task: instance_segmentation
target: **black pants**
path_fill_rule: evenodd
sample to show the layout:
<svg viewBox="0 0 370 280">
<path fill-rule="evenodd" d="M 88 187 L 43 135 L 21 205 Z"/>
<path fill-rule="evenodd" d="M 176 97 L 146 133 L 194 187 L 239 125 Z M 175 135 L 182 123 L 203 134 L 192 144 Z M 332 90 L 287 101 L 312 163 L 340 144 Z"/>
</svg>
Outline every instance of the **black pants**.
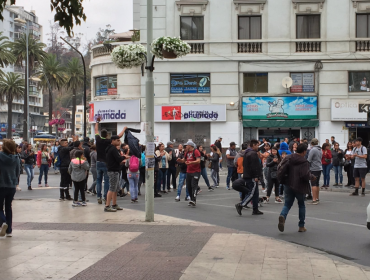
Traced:
<svg viewBox="0 0 370 280">
<path fill-rule="evenodd" d="M 237 191 L 242 193 L 242 200 L 241 205 L 246 206 L 251 200 L 253 203 L 253 209 L 258 211 L 259 195 L 258 182 L 255 182 L 254 179 L 246 178 L 241 178 L 239 179 L 234 181 L 232 185 L 232 188 Z"/>
<path fill-rule="evenodd" d="M 158 174 L 158 170 L 155 170 L 154 173 L 154 194 L 158 194 L 157 183 Z"/>
<path fill-rule="evenodd" d="M 60 198 L 70 198 L 69 189 L 69 188 L 71 184 L 71 177 L 69 173 L 68 172 L 68 167 L 61 167 L 60 170 L 61 179 L 60 184 Z"/>
<path fill-rule="evenodd" d="M 197 173 L 187 173 L 186 178 L 186 187 L 190 197 L 190 200 L 196 202 L 196 196 L 198 188 L 198 184 L 200 176 L 200 172 L 195 172 Z"/>
<path fill-rule="evenodd" d="M 348 184 L 346 185 L 355 185 L 355 180 L 353 174 L 354 176 L 353 171 L 353 165 L 350 165 L 348 168 L 347 174 L 348 180 Z"/>
<path fill-rule="evenodd" d="M 0 224 L 7 223 L 8 227 L 6 233 L 12 233 L 12 202 L 17 189 L 13 188 L 2 187 L 1 189 L 0 187 Z"/>
<path fill-rule="evenodd" d="M 140 175 L 138 185 L 138 190 L 140 191 L 141 186 L 144 182 L 145 184 L 145 167 L 140 167 L 140 170 L 139 168 Z"/>
<path fill-rule="evenodd" d="M 85 190 L 86 180 L 84 180 L 79 182 L 73 181 L 75 189 L 74 192 L 74 201 L 78 201 L 78 194 L 80 191 L 82 201 L 85 201 Z"/>
<path fill-rule="evenodd" d="M 277 179 L 276 178 L 272 179 L 274 178 L 269 178 L 268 182 L 267 197 L 270 197 L 272 192 L 273 186 L 275 185 L 274 189 L 275 193 L 275 197 L 278 196 L 279 196 L 279 183 Z"/>
<path fill-rule="evenodd" d="M 170 178 L 171 180 L 171 174 L 172 176 L 172 184 L 174 189 L 176 189 L 176 167 L 174 166 L 169 166 L 168 170 L 167 171 L 167 187 L 168 191 L 170 188 L 171 182 Z"/>
</svg>

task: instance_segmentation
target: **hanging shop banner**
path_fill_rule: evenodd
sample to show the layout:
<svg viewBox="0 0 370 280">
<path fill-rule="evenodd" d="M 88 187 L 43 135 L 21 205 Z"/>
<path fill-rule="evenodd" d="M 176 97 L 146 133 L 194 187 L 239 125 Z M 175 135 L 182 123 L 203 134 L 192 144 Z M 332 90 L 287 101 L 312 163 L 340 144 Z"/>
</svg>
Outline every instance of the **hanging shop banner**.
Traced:
<svg viewBox="0 0 370 280">
<path fill-rule="evenodd" d="M 243 97 L 243 119 L 259 119 L 263 120 L 270 119 L 278 119 L 282 120 L 291 119 L 317 119 L 317 97 L 291 97 Z"/>
<path fill-rule="evenodd" d="M 170 93 L 180 93 L 191 94 L 206 93 L 206 94 L 210 93 L 210 73 L 206 74 L 171 74 L 170 77 L 171 81 L 170 82 Z"/>
<path fill-rule="evenodd" d="M 104 77 L 99 77 L 95 78 L 95 96 L 118 95 L 117 94 L 117 76 L 102 76 Z"/>
<path fill-rule="evenodd" d="M 134 100 L 118 100 L 96 101 L 90 103 L 90 107 L 89 122 L 91 123 L 95 123 L 97 118 L 100 117 L 102 123 L 136 122 L 140 122 L 140 102 L 139 98 Z"/>
<path fill-rule="evenodd" d="M 291 73 L 291 77 L 293 82 L 291 89 L 290 87 L 290 92 L 293 93 L 312 92 L 316 91 L 315 90 L 314 83 L 314 73 Z"/>
<path fill-rule="evenodd" d="M 363 99 L 331 99 L 331 121 L 367 121 L 367 113 L 370 112 L 370 104 L 369 100 Z"/>
<path fill-rule="evenodd" d="M 172 106 L 167 105 L 165 106 L 155 106 L 155 110 L 154 115 L 155 122 L 211 122 L 215 121 L 218 122 L 222 122 L 226 121 L 226 105 L 170 105 Z"/>
</svg>

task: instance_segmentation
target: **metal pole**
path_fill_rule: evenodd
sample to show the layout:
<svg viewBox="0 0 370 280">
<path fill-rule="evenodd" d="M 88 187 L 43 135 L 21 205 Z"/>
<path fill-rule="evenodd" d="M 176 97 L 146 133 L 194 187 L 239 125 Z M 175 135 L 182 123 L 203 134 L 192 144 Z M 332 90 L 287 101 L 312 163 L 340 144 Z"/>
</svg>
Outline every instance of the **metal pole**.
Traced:
<svg viewBox="0 0 370 280">
<path fill-rule="evenodd" d="M 153 69 L 147 69 L 146 74 L 147 74 L 146 85 L 146 129 L 145 127 L 147 146 L 147 152 L 150 144 L 154 145 L 154 90 Z M 145 197 L 145 221 L 150 222 L 154 222 L 154 186 L 154 166 L 150 166 L 147 164 L 146 172 Z M 153 57 L 151 50 L 151 43 L 153 40 L 153 0 L 147 0 L 147 57 L 148 63 L 153 63 L 152 59 Z M 154 163 L 152 160 L 152 164 Z"/>
<path fill-rule="evenodd" d="M 29 107 L 29 52 L 28 48 L 29 40 L 29 25 L 27 20 L 26 23 L 27 28 L 26 37 L 26 50 L 27 68 L 26 70 L 27 74 L 27 78 L 26 76 L 27 84 L 26 95 L 27 105 L 26 103 L 27 111 L 26 119 L 27 133 L 27 139 L 30 143 L 29 132 L 29 119 L 30 121 L 29 114 L 30 116 Z"/>
</svg>

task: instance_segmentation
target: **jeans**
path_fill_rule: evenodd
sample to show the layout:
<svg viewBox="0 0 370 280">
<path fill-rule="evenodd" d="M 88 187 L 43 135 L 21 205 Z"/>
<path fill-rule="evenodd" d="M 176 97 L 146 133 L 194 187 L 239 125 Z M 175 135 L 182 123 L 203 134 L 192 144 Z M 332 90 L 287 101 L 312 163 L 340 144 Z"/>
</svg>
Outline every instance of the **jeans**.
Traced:
<svg viewBox="0 0 370 280">
<path fill-rule="evenodd" d="M 95 190 L 96 186 L 97 176 L 97 171 L 96 167 L 92 167 L 90 170 L 93 176 L 93 182 L 89 190 L 92 191 L 97 191 Z"/>
<path fill-rule="evenodd" d="M 234 167 L 228 167 L 228 172 L 226 181 L 227 187 L 228 188 L 230 188 L 230 183 L 232 175 L 233 175 Z"/>
<path fill-rule="evenodd" d="M 286 221 L 287 217 L 287 216 L 294 202 L 295 198 L 296 198 L 298 202 L 299 212 L 299 222 L 298 226 L 300 227 L 304 227 L 305 223 L 305 215 L 306 211 L 305 204 L 305 194 L 295 192 L 295 191 L 288 186 L 284 185 L 285 200 L 283 208 L 280 215 L 284 217 Z"/>
<path fill-rule="evenodd" d="M 47 164 L 41 164 L 39 172 L 40 170 L 39 179 L 38 177 L 39 184 L 41 184 L 42 178 L 43 174 L 44 176 L 45 182 L 45 186 L 47 183 L 48 175 L 49 165 Z"/>
<path fill-rule="evenodd" d="M 25 170 L 27 174 L 27 186 L 31 186 L 31 183 L 34 177 L 34 169 L 33 165 L 27 164 L 25 164 Z"/>
<path fill-rule="evenodd" d="M 177 190 L 177 196 L 179 196 L 180 198 L 181 194 L 182 188 L 186 180 L 187 173 L 184 173 L 180 172 L 179 175 L 180 175 L 179 180 L 179 182 Z M 190 196 L 189 195 L 187 187 L 186 190 L 186 197 Z"/>
<path fill-rule="evenodd" d="M 160 170 L 159 168 L 157 182 L 157 188 L 159 192 L 161 189 L 161 184 L 163 181 L 163 191 L 167 190 L 166 189 L 166 179 L 167 169 L 165 168 L 161 168 Z"/>
<path fill-rule="evenodd" d="M 214 170 L 216 169 L 212 169 L 211 172 L 211 177 L 214 183 L 213 187 L 216 187 L 218 184 L 218 180 L 219 172 L 217 171 Z"/>
<path fill-rule="evenodd" d="M 333 167 L 335 174 L 335 183 L 337 184 L 338 182 L 342 184 L 343 182 L 342 167 L 343 166 L 338 165 L 340 166 L 333 166 Z M 339 176 L 339 182 L 338 179 L 338 174 Z"/>
<path fill-rule="evenodd" d="M 186 185 L 188 192 L 190 196 L 191 201 L 196 202 L 196 197 L 198 188 L 198 184 L 200 175 L 199 171 L 194 173 L 187 173 L 186 178 Z"/>
<path fill-rule="evenodd" d="M 324 186 L 329 186 L 330 180 L 330 171 L 332 167 L 332 164 L 329 164 L 325 165 L 323 163 L 322 167 L 323 169 L 322 171 L 324 179 Z"/>
<path fill-rule="evenodd" d="M 6 233 L 12 233 L 12 203 L 14 196 L 16 192 L 16 189 L 14 188 L 1 187 L 0 190 L 0 218 L 1 224 L 5 222 L 8 226 Z M 4 207 L 5 209 L 5 214 L 4 211 Z M 5 208 L 4 206 L 5 203 Z"/>
<path fill-rule="evenodd" d="M 269 179 L 268 173 L 269 169 L 268 167 L 263 167 L 263 177 L 261 181 L 261 184 L 263 188 L 264 188 L 269 185 L 268 179 Z"/>
<path fill-rule="evenodd" d="M 174 189 L 176 189 L 176 167 L 174 166 L 169 166 L 169 168 L 167 170 L 167 189 L 170 190 L 171 180 L 170 180 L 171 178 L 171 174 L 172 176 L 172 184 Z"/>
<path fill-rule="evenodd" d="M 207 170 L 206 168 L 202 168 L 201 171 L 201 175 L 203 178 L 208 188 L 210 188 L 210 185 L 207 174 Z"/>
<path fill-rule="evenodd" d="M 137 199 L 138 197 L 138 183 L 140 175 L 139 173 L 128 173 L 127 176 L 129 183 L 130 187 L 130 191 L 131 199 Z"/>
<path fill-rule="evenodd" d="M 104 177 L 104 196 L 103 194 L 104 199 L 106 199 L 108 190 L 109 190 L 109 178 L 108 176 L 106 163 L 102 162 L 97 162 L 96 166 L 97 172 L 97 179 L 96 183 L 97 189 L 97 196 L 98 198 L 102 198 L 102 187 L 103 175 Z"/>
</svg>

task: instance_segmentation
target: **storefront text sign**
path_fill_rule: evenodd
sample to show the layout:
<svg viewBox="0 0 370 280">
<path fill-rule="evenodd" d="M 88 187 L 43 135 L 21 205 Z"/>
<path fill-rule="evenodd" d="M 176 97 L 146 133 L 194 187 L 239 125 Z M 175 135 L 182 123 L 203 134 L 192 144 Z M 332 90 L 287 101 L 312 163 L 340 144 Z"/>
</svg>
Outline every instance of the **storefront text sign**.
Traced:
<svg viewBox="0 0 370 280">
<path fill-rule="evenodd" d="M 140 99 L 134 100 L 117 100 L 97 101 L 90 103 L 90 110 L 89 119 L 90 123 L 95 123 L 98 116 L 101 118 L 101 122 L 109 123 L 130 122 L 140 122 Z"/>
<path fill-rule="evenodd" d="M 161 106 L 155 106 L 155 122 L 211 122 L 216 121 L 220 122 L 222 121 L 226 121 L 226 105 L 166 105 Z"/>
<path fill-rule="evenodd" d="M 281 120 L 288 119 L 317 119 L 317 97 L 291 97 L 243 97 L 243 119 L 259 119 L 263 120 L 268 119 L 274 119 L 272 120 L 281 119 Z"/>
<path fill-rule="evenodd" d="M 366 100 L 367 99 L 331 99 L 331 121 L 367 121 L 367 114 L 370 110 L 370 99 Z"/>
</svg>

